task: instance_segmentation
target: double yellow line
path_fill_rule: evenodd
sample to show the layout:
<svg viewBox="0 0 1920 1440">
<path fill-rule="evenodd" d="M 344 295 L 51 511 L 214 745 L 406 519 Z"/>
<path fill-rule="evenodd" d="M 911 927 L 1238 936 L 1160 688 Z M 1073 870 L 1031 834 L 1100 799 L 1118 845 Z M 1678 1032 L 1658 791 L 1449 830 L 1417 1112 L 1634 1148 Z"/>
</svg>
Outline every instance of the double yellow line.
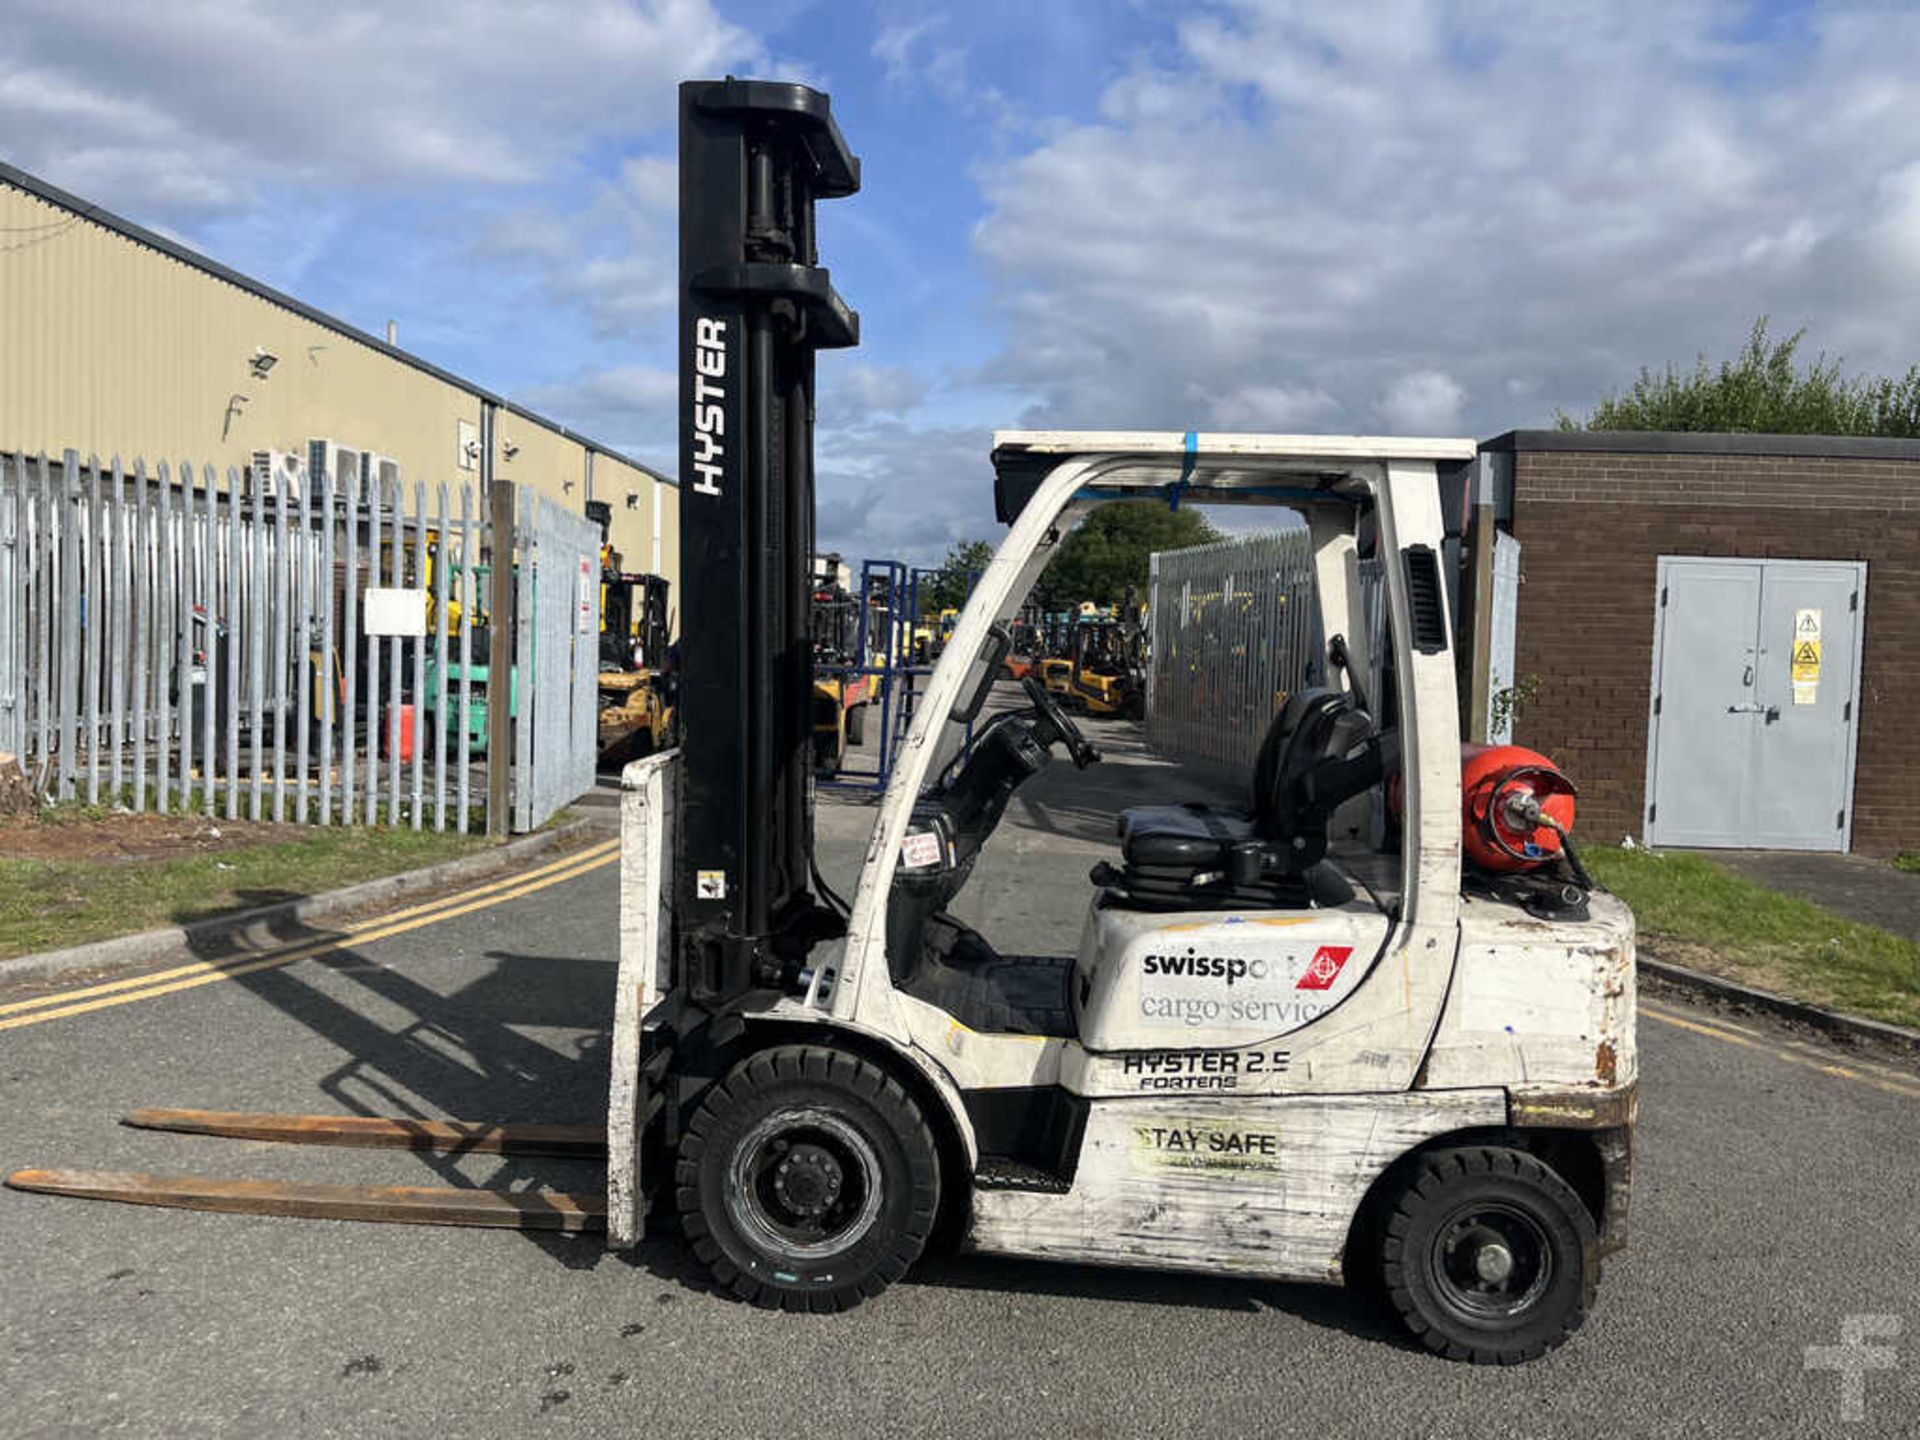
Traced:
<svg viewBox="0 0 1920 1440">
<path fill-rule="evenodd" d="M 475 912 L 557 885 L 618 861 L 618 840 L 610 840 L 572 853 L 556 861 L 489 884 L 387 914 L 315 940 L 216 961 L 198 961 L 165 970 L 0 1005 L 0 1030 L 18 1028 L 153 998 L 377 941 Z"/>
<path fill-rule="evenodd" d="M 1843 1066 L 1815 1047 L 1777 1040 L 1760 1031 L 1721 1019 L 1703 1020 L 1688 1017 L 1642 999 L 1639 1005 L 1640 1014 L 1661 1023 L 1724 1042 L 1765 1053 L 1780 1061 L 1899 1095 L 1920 1098 L 1920 1081 L 1901 1071 L 1857 1061 Z"/>
</svg>

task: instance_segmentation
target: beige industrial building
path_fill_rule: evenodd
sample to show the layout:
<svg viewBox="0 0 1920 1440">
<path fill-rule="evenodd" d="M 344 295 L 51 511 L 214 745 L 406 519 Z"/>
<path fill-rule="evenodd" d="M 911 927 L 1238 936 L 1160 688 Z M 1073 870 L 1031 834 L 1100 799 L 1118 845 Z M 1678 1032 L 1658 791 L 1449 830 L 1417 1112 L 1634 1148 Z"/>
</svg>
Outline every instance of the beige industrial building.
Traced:
<svg viewBox="0 0 1920 1440">
<path fill-rule="evenodd" d="M 0 166 L 0 453 L 137 457 L 245 469 L 261 451 L 306 458 L 313 440 L 326 440 L 394 462 L 404 482 L 480 484 L 494 479 L 514 481 L 583 512 L 596 499 L 611 509 L 611 538 L 626 570 L 662 574 L 678 589 L 678 491 L 672 480 L 386 342 L 5 164 Z"/>
</svg>

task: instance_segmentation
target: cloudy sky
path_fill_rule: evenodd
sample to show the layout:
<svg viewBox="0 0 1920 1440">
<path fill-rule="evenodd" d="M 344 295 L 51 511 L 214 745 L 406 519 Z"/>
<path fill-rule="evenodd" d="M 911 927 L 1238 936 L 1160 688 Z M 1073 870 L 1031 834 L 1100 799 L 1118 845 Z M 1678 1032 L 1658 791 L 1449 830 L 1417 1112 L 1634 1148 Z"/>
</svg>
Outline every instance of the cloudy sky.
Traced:
<svg viewBox="0 0 1920 1440">
<path fill-rule="evenodd" d="M 821 537 L 847 553 L 936 557 L 953 539 L 992 534 L 987 435 L 1009 425 L 1489 434 L 1584 409 L 1646 363 L 1733 351 L 1758 313 L 1861 369 L 1905 371 L 1920 349 L 1920 8 L 1906 0 L 967 0 L 465 0 L 461 5 L 293 0 L 10 0 L 0 12 L 0 156 L 366 328 L 397 320 L 403 346 L 667 469 L 673 460 L 674 84 L 720 73 L 800 78 L 824 87 L 865 170 L 865 191 L 821 208 L 823 257 L 863 318 L 865 344 L 821 360 Z"/>
</svg>

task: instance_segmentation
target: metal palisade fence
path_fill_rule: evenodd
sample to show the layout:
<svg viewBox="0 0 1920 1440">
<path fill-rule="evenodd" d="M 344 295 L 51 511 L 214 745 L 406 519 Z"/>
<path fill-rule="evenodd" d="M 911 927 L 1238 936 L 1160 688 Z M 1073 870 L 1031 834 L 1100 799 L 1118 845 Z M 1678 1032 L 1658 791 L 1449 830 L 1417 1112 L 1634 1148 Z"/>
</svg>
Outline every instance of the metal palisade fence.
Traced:
<svg viewBox="0 0 1920 1440">
<path fill-rule="evenodd" d="M 1171 757 L 1251 767 L 1280 697 L 1319 682 L 1324 672 L 1315 604 L 1312 553 L 1305 529 L 1253 536 L 1154 555 L 1151 561 L 1147 740 L 1152 748 Z"/>
<path fill-rule="evenodd" d="M 1306 530 L 1261 534 L 1152 556 L 1146 737 L 1152 749 L 1170 757 L 1251 769 L 1271 716 L 1288 693 L 1327 683 L 1312 554 Z M 1484 697 L 1489 724 L 1470 739 L 1504 744 L 1510 737 L 1514 701 L 1526 688 L 1515 672 L 1515 636 L 1521 575 L 1519 543 L 1508 534 L 1493 535 L 1485 641 L 1489 654 Z M 1385 676 L 1391 660 L 1385 588 L 1379 559 L 1367 557 L 1357 565 L 1370 671 L 1364 689 L 1377 707 L 1390 692 Z M 1376 723 L 1392 725 L 1392 715 L 1375 713 Z"/>
<path fill-rule="evenodd" d="M 1327 682 L 1312 551 L 1306 529 L 1258 534 L 1151 557 L 1149 628 L 1151 660 L 1147 677 L 1147 741 L 1155 751 L 1176 758 L 1251 769 L 1271 718 L 1288 694 Z M 1365 560 L 1358 569 L 1373 669 L 1367 693 L 1379 697 L 1386 654 L 1384 594 L 1377 560 Z"/>
<path fill-rule="evenodd" d="M 289 477 L 205 466 L 85 461 L 69 450 L 61 461 L 0 455 L 0 751 L 12 751 L 37 789 L 57 799 L 308 824 L 380 824 L 475 829 L 486 822 L 487 766 L 514 758 L 488 756 L 489 577 L 495 548 L 485 501 L 472 486 L 406 484 L 389 471 Z M 551 535 L 551 566 L 573 586 L 598 545 L 592 525 L 578 518 L 519 495 L 523 545 L 515 550 L 516 656 L 548 653 L 561 667 L 554 706 L 567 718 L 545 759 L 562 775 L 536 792 L 529 759 L 513 786 L 515 828 L 532 828 L 592 783 L 592 725 L 577 724 L 578 685 L 564 667 L 594 669 L 592 636 L 576 646 L 578 601 L 537 614 L 533 599 L 541 538 Z M 538 716 L 529 694 L 515 700 L 515 750 L 526 748 Z"/>
</svg>

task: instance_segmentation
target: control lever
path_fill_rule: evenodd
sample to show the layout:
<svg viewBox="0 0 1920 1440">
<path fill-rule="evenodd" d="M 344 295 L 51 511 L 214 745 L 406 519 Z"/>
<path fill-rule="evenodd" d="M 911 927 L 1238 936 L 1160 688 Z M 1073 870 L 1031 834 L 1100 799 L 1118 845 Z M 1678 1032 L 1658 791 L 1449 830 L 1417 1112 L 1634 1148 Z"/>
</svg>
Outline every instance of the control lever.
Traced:
<svg viewBox="0 0 1920 1440">
<path fill-rule="evenodd" d="M 1347 642 L 1343 634 L 1336 634 L 1327 641 L 1327 659 L 1332 666 L 1345 674 L 1349 691 L 1358 709 L 1369 710 L 1367 699 L 1358 676 L 1354 674 L 1351 665 L 1351 657 Z"/>
</svg>

